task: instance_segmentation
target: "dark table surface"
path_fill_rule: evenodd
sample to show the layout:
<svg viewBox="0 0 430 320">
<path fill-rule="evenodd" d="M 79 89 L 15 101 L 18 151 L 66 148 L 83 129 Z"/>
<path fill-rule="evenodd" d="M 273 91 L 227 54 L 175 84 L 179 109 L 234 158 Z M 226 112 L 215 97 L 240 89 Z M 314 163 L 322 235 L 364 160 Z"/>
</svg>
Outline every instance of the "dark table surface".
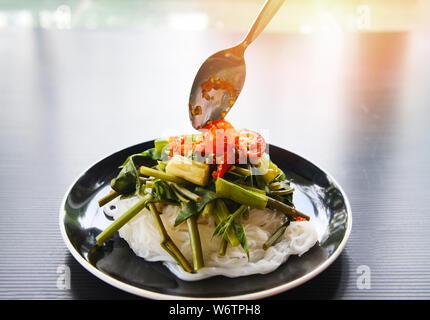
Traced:
<svg viewBox="0 0 430 320">
<path fill-rule="evenodd" d="M 238 101 L 228 119 L 238 127 L 247 127 L 268 132 L 270 142 L 301 155 L 328 171 L 343 187 L 352 205 L 353 227 L 349 242 L 340 256 L 326 271 L 299 287 L 274 297 L 280 299 L 430 299 L 430 89 L 430 31 L 420 30 L 388 32 L 312 34 L 264 33 L 247 51 L 247 81 Z M 201 62 L 212 53 L 239 41 L 244 33 L 219 29 L 193 30 L 135 29 L 57 30 L 37 28 L 7 28 L 0 31 L 0 299 L 118 299 L 135 297 L 110 286 L 93 276 L 77 263 L 68 251 L 61 237 L 58 220 L 60 204 L 65 192 L 78 175 L 96 161 L 120 149 L 160 136 L 193 131 L 188 121 L 187 102 L 192 80 Z M 70 267 L 71 287 L 65 290 L 56 285 L 64 266 Z M 370 272 L 370 287 L 359 286 L 362 268 Z"/>
</svg>

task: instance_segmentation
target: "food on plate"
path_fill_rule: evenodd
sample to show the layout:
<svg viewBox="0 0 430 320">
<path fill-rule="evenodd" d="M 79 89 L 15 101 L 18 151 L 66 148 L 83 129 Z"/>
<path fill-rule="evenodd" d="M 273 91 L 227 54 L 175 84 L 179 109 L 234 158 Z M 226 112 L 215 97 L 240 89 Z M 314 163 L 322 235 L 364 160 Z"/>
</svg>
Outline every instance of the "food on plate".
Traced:
<svg viewBox="0 0 430 320">
<path fill-rule="evenodd" d="M 284 173 L 269 157 L 266 142 L 260 134 L 251 130 L 237 130 L 228 122 L 223 119 L 207 123 L 205 129 L 198 133 L 155 140 L 154 147 L 141 153 L 130 155 L 120 167 L 120 172 L 111 182 L 111 192 L 99 200 L 99 204 L 114 221 L 96 237 L 97 245 L 101 246 L 117 232 L 137 255 L 149 261 L 163 261 L 170 271 L 183 280 L 193 281 L 217 275 L 232 277 L 271 272 L 285 262 L 290 255 L 301 255 L 309 250 L 317 241 L 317 233 L 308 216 L 295 208 L 293 201 L 294 188 Z"/>
</svg>

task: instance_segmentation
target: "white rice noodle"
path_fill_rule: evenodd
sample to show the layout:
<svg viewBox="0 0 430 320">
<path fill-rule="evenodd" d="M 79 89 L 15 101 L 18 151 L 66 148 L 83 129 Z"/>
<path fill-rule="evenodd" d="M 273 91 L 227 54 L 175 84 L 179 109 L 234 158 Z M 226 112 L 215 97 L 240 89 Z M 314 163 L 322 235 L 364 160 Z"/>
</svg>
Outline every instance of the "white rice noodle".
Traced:
<svg viewBox="0 0 430 320">
<path fill-rule="evenodd" d="M 249 262 L 244 249 L 239 246 L 232 248 L 228 246 L 226 256 L 220 256 L 218 252 L 221 241 L 220 237 L 211 237 L 215 226 L 212 218 L 199 217 L 198 224 L 204 258 L 205 267 L 194 273 L 185 272 L 160 245 L 161 237 L 158 232 L 156 224 L 149 210 L 145 209 L 119 230 L 119 235 L 126 240 L 136 255 L 150 261 L 163 261 L 169 270 L 182 280 L 193 281 L 219 275 L 230 277 L 236 277 L 254 274 L 265 274 L 273 271 L 286 261 L 290 255 L 302 255 L 316 244 L 318 237 L 317 232 L 312 223 L 307 221 L 291 222 L 283 236 L 272 246 L 267 250 L 263 250 L 263 245 L 274 231 L 281 225 L 281 214 L 268 209 L 263 210 L 251 209 L 248 219 L 243 219 L 243 225 L 246 233 L 250 256 Z M 192 261 L 187 224 L 183 223 L 174 228 L 174 222 L 180 210 L 180 206 L 161 206 L 161 218 L 170 237 L 188 260 Z M 104 211 L 115 219 L 136 203 L 137 198 L 115 200 L 105 206 Z"/>
</svg>

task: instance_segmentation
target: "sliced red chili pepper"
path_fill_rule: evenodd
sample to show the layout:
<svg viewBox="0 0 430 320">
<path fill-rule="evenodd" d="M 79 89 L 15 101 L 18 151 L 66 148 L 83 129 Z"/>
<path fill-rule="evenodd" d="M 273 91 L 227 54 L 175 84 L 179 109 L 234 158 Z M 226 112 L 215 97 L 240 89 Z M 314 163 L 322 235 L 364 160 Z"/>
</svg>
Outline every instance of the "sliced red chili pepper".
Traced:
<svg viewBox="0 0 430 320">
<path fill-rule="evenodd" d="M 302 217 L 298 216 L 297 216 L 296 221 L 306 221 L 308 220 Z"/>
<path fill-rule="evenodd" d="M 224 176 L 225 172 L 227 172 L 231 165 L 229 164 L 219 164 L 217 165 L 216 178 L 222 178 Z"/>
</svg>

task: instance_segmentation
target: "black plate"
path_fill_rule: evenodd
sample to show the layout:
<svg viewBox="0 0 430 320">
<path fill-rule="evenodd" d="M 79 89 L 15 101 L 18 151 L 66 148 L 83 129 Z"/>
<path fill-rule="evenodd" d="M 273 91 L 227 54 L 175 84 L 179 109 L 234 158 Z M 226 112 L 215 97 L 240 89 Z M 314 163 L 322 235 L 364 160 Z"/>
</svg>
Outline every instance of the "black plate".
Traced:
<svg viewBox="0 0 430 320">
<path fill-rule="evenodd" d="M 96 276 L 116 287 L 141 296 L 156 299 L 199 298 L 219 298 L 252 299 L 262 298 L 288 290 L 309 280 L 321 272 L 333 262 L 344 248 L 350 233 L 352 224 L 350 207 L 347 198 L 338 184 L 326 173 L 308 161 L 293 153 L 272 145 L 269 148 L 271 160 L 279 166 L 293 182 L 295 188 L 294 201 L 297 208 L 311 216 L 311 221 L 316 224 L 320 234 L 325 233 L 314 247 L 301 257 L 293 256 L 276 270 L 268 274 L 231 278 L 218 276 L 203 280 L 191 282 L 180 280 L 159 262 L 148 262 L 134 254 L 126 242 L 116 235 L 101 249 L 94 250 L 96 236 L 111 223 L 99 207 L 97 200 L 108 193 L 110 181 L 118 172 L 118 166 L 131 154 L 139 153 L 154 146 L 152 140 L 120 151 L 98 162 L 81 175 L 66 194 L 60 212 L 60 225 L 63 237 L 70 251 L 80 264 Z"/>
</svg>

